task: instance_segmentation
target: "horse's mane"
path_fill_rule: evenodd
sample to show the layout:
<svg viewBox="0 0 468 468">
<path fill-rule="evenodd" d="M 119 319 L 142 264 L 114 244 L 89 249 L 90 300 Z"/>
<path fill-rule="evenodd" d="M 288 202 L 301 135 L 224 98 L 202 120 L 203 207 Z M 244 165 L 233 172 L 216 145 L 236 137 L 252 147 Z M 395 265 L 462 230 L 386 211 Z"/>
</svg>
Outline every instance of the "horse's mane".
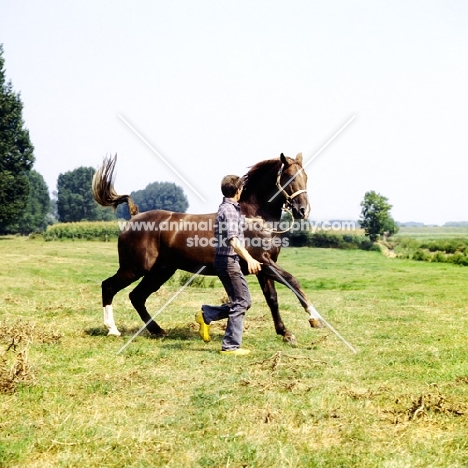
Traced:
<svg viewBox="0 0 468 468">
<path fill-rule="evenodd" d="M 280 158 L 276 158 L 262 161 L 250 167 L 249 171 L 242 177 L 242 179 L 244 186 L 244 192 L 246 196 L 257 192 L 265 187 L 265 182 L 272 182 L 266 180 L 265 177 L 268 173 L 272 172 L 276 176 L 281 164 Z"/>
</svg>

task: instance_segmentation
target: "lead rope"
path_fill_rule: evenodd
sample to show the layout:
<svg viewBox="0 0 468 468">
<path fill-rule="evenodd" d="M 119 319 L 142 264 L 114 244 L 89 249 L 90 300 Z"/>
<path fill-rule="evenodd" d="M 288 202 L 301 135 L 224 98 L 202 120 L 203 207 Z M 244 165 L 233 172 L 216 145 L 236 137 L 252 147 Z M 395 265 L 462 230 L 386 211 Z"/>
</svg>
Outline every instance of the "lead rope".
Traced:
<svg viewBox="0 0 468 468">
<path fill-rule="evenodd" d="M 268 222 L 266 222 L 261 218 L 245 218 L 246 223 L 256 223 L 260 221 L 261 225 L 259 230 L 266 232 L 270 234 L 280 234 L 285 233 L 291 230 L 293 226 L 294 220 L 294 218 L 291 210 L 285 206 L 284 207 L 283 205 L 282 210 L 287 212 L 290 215 L 291 219 L 291 223 L 289 227 L 287 229 L 283 230 L 276 230 L 272 228 L 268 228 Z"/>
<path fill-rule="evenodd" d="M 294 218 L 291 210 L 288 207 L 287 209 L 286 205 L 282 207 L 282 210 L 286 212 L 290 215 L 291 219 L 291 221 L 290 225 L 287 229 L 279 231 L 272 229 L 271 233 L 272 232 L 274 234 L 280 234 L 285 233 L 291 230 L 293 226 L 294 220 Z"/>
</svg>

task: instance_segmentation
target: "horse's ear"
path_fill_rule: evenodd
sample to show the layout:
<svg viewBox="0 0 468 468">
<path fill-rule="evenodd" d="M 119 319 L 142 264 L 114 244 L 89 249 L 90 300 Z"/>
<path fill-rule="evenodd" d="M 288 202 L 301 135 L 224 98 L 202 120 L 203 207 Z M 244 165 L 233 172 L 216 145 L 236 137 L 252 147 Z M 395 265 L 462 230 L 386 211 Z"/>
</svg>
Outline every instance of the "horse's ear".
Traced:
<svg viewBox="0 0 468 468">
<path fill-rule="evenodd" d="M 296 161 L 302 165 L 303 159 L 302 153 L 298 153 L 296 157 Z"/>
<path fill-rule="evenodd" d="M 280 159 L 281 161 L 285 166 L 288 165 L 287 159 L 286 158 L 284 154 L 282 153 L 281 152 Z"/>
</svg>

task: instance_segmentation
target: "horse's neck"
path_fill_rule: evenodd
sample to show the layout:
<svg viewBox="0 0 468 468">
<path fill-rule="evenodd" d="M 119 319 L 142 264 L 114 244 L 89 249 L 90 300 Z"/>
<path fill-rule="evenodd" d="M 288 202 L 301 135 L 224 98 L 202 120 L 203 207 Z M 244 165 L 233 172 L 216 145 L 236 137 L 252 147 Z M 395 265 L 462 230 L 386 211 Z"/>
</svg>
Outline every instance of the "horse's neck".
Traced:
<svg viewBox="0 0 468 468">
<path fill-rule="evenodd" d="M 254 218 L 255 217 L 260 217 L 269 222 L 276 222 L 280 221 L 281 216 L 282 212 L 282 204 L 274 203 L 273 202 L 269 203 L 259 203 L 250 196 L 250 199 L 245 201 L 240 201 L 241 209 L 242 213 L 248 217 Z"/>
<path fill-rule="evenodd" d="M 270 167 L 262 168 L 263 172 L 261 178 L 257 173 L 250 181 L 248 176 L 247 190 L 244 190 L 240 202 L 242 213 L 249 217 L 261 217 L 265 220 L 271 222 L 277 222 L 281 219 L 282 207 L 284 202 L 284 198 L 282 194 L 278 194 L 270 202 L 270 196 L 276 189 L 276 179 L 278 171 L 277 162 Z"/>
</svg>

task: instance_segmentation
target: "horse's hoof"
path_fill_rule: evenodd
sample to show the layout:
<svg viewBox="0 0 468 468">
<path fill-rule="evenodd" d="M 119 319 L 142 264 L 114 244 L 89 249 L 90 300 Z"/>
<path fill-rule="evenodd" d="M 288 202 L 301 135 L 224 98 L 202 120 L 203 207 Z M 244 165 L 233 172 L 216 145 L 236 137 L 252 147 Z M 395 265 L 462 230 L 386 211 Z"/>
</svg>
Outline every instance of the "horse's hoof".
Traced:
<svg viewBox="0 0 468 468">
<path fill-rule="evenodd" d="M 324 328 L 325 326 L 322 321 L 318 318 L 310 318 L 309 321 L 311 327 L 314 328 Z"/>
<path fill-rule="evenodd" d="M 165 338 L 168 334 L 165 330 L 161 329 L 155 332 L 151 332 L 151 337 L 152 339 Z"/>
<path fill-rule="evenodd" d="M 297 341 L 295 336 L 291 333 L 290 332 L 286 332 L 284 336 L 283 334 L 283 342 L 287 343 L 294 346 L 297 345 Z"/>
<path fill-rule="evenodd" d="M 115 337 L 121 336 L 121 332 L 116 328 L 113 328 L 109 329 L 107 336 L 117 336 Z"/>
</svg>

